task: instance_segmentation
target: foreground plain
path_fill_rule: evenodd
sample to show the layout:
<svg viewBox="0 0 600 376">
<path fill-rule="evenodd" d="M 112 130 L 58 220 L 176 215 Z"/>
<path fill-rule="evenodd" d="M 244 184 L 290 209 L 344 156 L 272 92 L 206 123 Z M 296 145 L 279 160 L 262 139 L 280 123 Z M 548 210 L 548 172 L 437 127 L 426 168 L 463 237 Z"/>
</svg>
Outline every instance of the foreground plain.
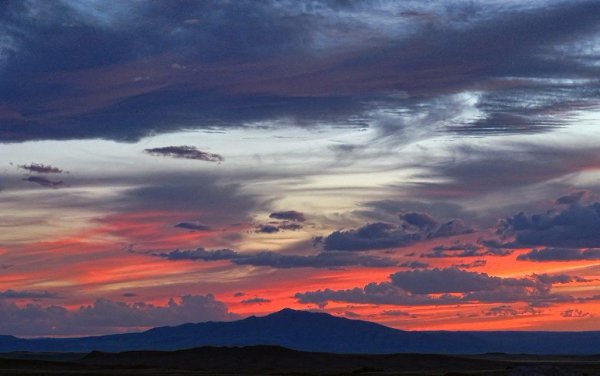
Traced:
<svg viewBox="0 0 600 376">
<path fill-rule="evenodd" d="M 600 356 L 550 356 L 492 354 L 461 356 L 457 355 L 413 354 L 394 354 L 380 355 L 319 353 L 298 351 L 276 346 L 250 346 L 246 347 L 205 347 L 175 351 L 137 351 L 117 353 L 92 352 L 87 354 L 41 353 L 5 353 L 0 360 L 0 374 L 5 375 L 151 375 L 231 375 L 235 374 L 254 375 L 453 375 L 551 375 L 555 376 L 600 375 Z"/>
</svg>

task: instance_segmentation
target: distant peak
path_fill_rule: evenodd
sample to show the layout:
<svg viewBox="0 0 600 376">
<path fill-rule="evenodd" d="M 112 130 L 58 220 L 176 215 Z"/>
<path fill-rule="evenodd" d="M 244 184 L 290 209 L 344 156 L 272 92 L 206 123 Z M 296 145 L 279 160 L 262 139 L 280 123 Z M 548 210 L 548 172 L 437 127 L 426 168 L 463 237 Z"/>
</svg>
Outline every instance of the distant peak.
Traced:
<svg viewBox="0 0 600 376">
<path fill-rule="evenodd" d="M 279 317 L 284 316 L 286 317 L 303 316 L 305 317 L 310 315 L 313 316 L 330 316 L 330 315 L 324 312 L 317 312 L 305 310 L 297 310 L 290 308 L 285 308 L 278 311 L 270 314 L 265 317 Z"/>
</svg>

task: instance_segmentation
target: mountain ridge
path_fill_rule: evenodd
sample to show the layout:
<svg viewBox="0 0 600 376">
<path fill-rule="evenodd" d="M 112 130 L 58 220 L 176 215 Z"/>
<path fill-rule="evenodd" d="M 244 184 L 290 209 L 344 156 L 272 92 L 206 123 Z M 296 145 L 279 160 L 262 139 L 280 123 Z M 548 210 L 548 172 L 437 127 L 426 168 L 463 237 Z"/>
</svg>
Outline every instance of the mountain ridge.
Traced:
<svg viewBox="0 0 600 376">
<path fill-rule="evenodd" d="M 402 353 L 477 354 L 494 352 L 513 353 L 585 355 L 600 354 L 600 332 L 502 332 L 404 331 L 367 321 L 339 317 L 321 312 L 299 311 L 287 308 L 262 317 L 252 316 L 237 321 L 221 322 L 188 323 L 175 326 L 156 327 L 142 332 L 71 338 L 41 338 L 25 339 L 12 336 L 0 336 L 0 352 L 30 351 L 88 352 L 93 350 L 112 352 L 142 350 L 155 350 L 170 351 L 203 346 L 247 346 L 264 345 L 281 346 L 296 350 L 336 353 L 362 353 L 369 354 Z"/>
</svg>

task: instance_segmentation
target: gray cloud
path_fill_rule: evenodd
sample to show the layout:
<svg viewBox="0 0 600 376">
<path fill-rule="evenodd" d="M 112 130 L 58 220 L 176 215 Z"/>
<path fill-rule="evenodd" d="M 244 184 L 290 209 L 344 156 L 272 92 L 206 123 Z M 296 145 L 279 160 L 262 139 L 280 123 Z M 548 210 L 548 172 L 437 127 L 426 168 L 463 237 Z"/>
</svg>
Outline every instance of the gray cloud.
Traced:
<svg viewBox="0 0 600 376">
<path fill-rule="evenodd" d="M 168 146 L 166 147 L 155 148 L 149 149 L 145 149 L 144 152 L 154 156 L 160 156 L 176 158 L 181 159 L 186 159 L 199 160 L 211 162 L 221 162 L 225 160 L 221 155 L 202 151 L 193 146 Z"/>
<path fill-rule="evenodd" d="M 140 302 L 136 303 L 129 303 L 100 299 L 89 305 L 85 305 L 73 310 L 58 305 L 44 306 L 37 304 L 29 304 L 23 307 L 0 300 L 0 329 L 2 333 L 21 336 L 41 336 L 58 334 L 65 335 L 74 335 L 112 332 L 137 331 L 141 327 L 152 327 L 170 325 L 176 325 L 191 322 L 234 320 L 239 317 L 229 312 L 225 304 L 215 299 L 212 294 L 205 295 L 184 295 L 179 300 L 172 299 L 165 305 L 157 305 Z"/>
<path fill-rule="evenodd" d="M 379 222 L 368 224 L 357 229 L 349 230 L 339 230 L 332 233 L 324 239 L 324 249 L 331 250 L 361 251 L 409 246 L 423 240 L 440 237 L 448 237 L 470 233 L 475 231 L 461 220 L 455 219 L 446 222 L 440 223 L 427 214 L 411 212 L 398 215 L 403 222 L 399 225 Z"/>
<path fill-rule="evenodd" d="M 557 206 L 558 205 L 571 205 L 579 203 L 581 201 L 589 195 L 589 191 L 578 191 L 570 194 L 559 197 L 556 201 Z"/>
<path fill-rule="evenodd" d="M 279 232 L 279 228 L 277 226 L 271 225 L 259 225 L 258 227 L 257 225 L 256 232 L 259 233 L 265 233 L 269 234 Z"/>
<path fill-rule="evenodd" d="M 279 230 L 290 231 L 296 231 L 301 229 L 304 227 L 301 225 L 296 223 L 284 222 L 277 225 L 277 226 Z"/>
<path fill-rule="evenodd" d="M 198 248 L 194 250 L 177 250 L 159 253 L 155 252 L 149 254 L 171 260 L 212 261 L 228 260 L 235 264 L 240 265 L 265 266 L 275 268 L 300 268 L 304 267 L 319 268 L 335 268 L 356 266 L 373 267 L 389 267 L 397 265 L 397 261 L 390 258 L 373 256 L 364 256 L 355 254 L 351 252 L 326 252 L 308 256 L 302 255 L 292 255 L 284 254 L 268 251 L 252 253 L 241 253 L 229 249 L 207 250 L 203 248 Z"/>
<path fill-rule="evenodd" d="M 305 214 L 300 212 L 291 210 L 289 211 L 274 212 L 269 215 L 269 218 L 273 218 L 274 219 L 292 221 L 299 222 L 303 222 L 306 220 L 304 215 Z"/>
<path fill-rule="evenodd" d="M 561 316 L 567 318 L 585 318 L 594 317 L 591 313 L 583 311 L 579 309 L 570 309 L 561 312 Z"/>
<path fill-rule="evenodd" d="M 54 293 L 47 291 L 18 291 L 10 289 L 4 291 L 0 291 L 0 299 L 55 299 L 60 297 L 60 294 Z"/>
<path fill-rule="evenodd" d="M 385 310 L 380 313 L 380 314 L 385 316 L 404 317 L 417 318 L 417 316 L 408 312 L 399 310 Z"/>
<path fill-rule="evenodd" d="M 473 257 L 492 256 L 506 256 L 512 254 L 513 250 L 512 249 L 494 248 L 488 248 L 472 243 L 465 244 L 455 244 L 447 246 L 442 245 L 432 248 L 430 252 L 423 253 L 420 257 L 431 258 Z"/>
<path fill-rule="evenodd" d="M 370 283 L 361 288 L 338 290 L 325 289 L 294 294 L 296 298 L 300 303 L 323 306 L 332 301 L 351 303 L 405 305 L 443 305 L 475 302 L 496 303 L 521 302 L 541 303 L 568 301 L 574 301 L 573 296 L 551 293 L 552 282 L 543 281 L 534 276 L 519 278 L 504 278 L 452 268 L 436 269 L 429 270 L 407 271 L 390 274 L 390 282 Z"/>
<path fill-rule="evenodd" d="M 59 174 L 64 172 L 63 170 L 53 166 L 35 163 L 32 163 L 28 165 L 19 165 L 18 167 L 33 173 L 39 173 L 44 174 L 57 173 Z"/>
<path fill-rule="evenodd" d="M 573 204 L 567 207 L 560 208 L 542 213 L 530 215 L 521 212 L 502 221 L 497 231 L 504 236 L 514 236 L 516 243 L 525 246 L 539 246 L 572 248 L 581 247 L 600 248 L 600 234 L 597 230 L 600 226 L 600 203 L 592 203 L 588 205 Z M 541 253 L 558 254 L 556 250 Z M 531 255 L 539 256 L 540 252 L 532 251 Z M 588 251 L 586 255 L 593 255 L 595 251 Z"/>
<path fill-rule="evenodd" d="M 58 188 L 64 185 L 64 181 L 54 181 L 43 177 L 37 176 L 30 176 L 22 179 L 26 181 L 38 184 L 44 187 L 53 188 Z"/>
<path fill-rule="evenodd" d="M 408 261 L 400 264 L 399 266 L 408 268 L 413 269 L 429 268 L 429 264 L 418 261 L 414 260 L 416 261 Z"/>
<path fill-rule="evenodd" d="M 211 227 L 197 223 L 187 222 L 182 222 L 175 225 L 174 226 L 174 227 L 184 229 L 195 231 L 207 231 L 211 230 Z"/>
<path fill-rule="evenodd" d="M 593 260 L 600 260 L 600 249 L 589 249 L 567 248 L 543 248 L 541 249 L 534 249 L 517 257 L 517 260 L 524 261 L 551 262 L 549 261 L 570 261 Z"/>
<path fill-rule="evenodd" d="M 253 298 L 247 299 L 241 301 L 242 304 L 248 304 L 246 305 L 257 304 L 267 303 L 271 302 L 271 300 L 263 298 L 257 297 Z"/>
<path fill-rule="evenodd" d="M 453 264 L 452 267 L 462 269 L 466 269 L 482 267 L 486 265 L 487 265 L 487 261 L 484 259 L 479 259 L 477 260 L 472 261 L 474 262 L 467 263 Z"/>
<path fill-rule="evenodd" d="M 510 305 L 501 305 L 499 306 L 493 307 L 483 312 L 484 316 L 503 317 L 509 317 L 529 315 L 536 315 L 541 313 L 541 311 L 537 310 L 532 307 L 527 307 L 523 309 L 518 309 L 514 308 Z"/>
</svg>

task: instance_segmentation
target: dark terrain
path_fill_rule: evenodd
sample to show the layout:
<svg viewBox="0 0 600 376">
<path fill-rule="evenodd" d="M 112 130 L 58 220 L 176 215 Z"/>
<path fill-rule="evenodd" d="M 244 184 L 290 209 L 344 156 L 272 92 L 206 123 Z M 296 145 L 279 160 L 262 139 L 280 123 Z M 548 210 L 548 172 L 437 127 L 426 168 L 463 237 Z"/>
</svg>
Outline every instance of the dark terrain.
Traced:
<svg viewBox="0 0 600 376">
<path fill-rule="evenodd" d="M 554 375 L 600 375 L 600 356 L 543 356 L 490 354 L 471 356 L 420 354 L 395 354 L 381 355 L 317 353 L 296 351 L 276 346 L 252 346 L 248 347 L 206 347 L 168 352 L 152 351 L 142 351 L 115 353 L 92 352 L 87 354 L 7 353 L 0 360 L 0 375 L 7 375 L 233 375 L 271 375 L 286 374 L 309 375 L 498 375 Z"/>
<path fill-rule="evenodd" d="M 286 309 L 263 317 L 253 317 L 231 322 L 211 322 L 156 328 L 144 332 L 79 338 L 48 338 L 24 339 L 11 336 L 0 336 L 0 352 L 26 351 L 31 352 L 76 352 L 83 353 L 94 351 L 116 352 L 138 350 L 151 350 L 170 351 L 205 346 L 249 346 L 264 345 L 279 346 L 302 351 L 333 353 L 379 354 L 406 353 L 437 354 L 478 354 L 489 353 L 563 355 L 589 355 L 600 354 L 600 332 L 494 332 L 402 331 L 371 322 L 341 318 L 326 314 Z"/>
</svg>

